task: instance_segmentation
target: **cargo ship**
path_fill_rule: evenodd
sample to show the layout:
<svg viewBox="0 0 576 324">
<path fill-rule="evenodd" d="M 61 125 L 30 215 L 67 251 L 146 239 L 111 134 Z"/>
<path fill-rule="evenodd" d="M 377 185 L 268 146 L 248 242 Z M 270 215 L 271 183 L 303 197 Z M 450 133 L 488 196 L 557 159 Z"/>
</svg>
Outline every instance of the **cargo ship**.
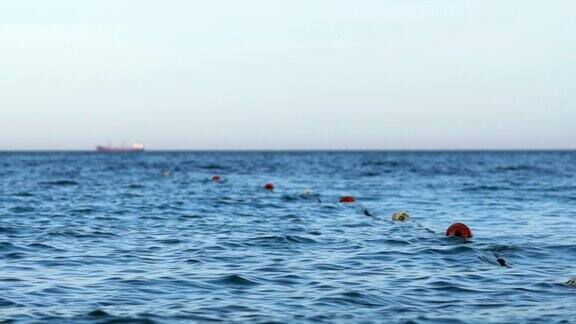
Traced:
<svg viewBox="0 0 576 324">
<path fill-rule="evenodd" d="M 129 146 L 124 146 L 124 145 L 117 147 L 119 146 L 96 146 L 96 151 L 99 152 L 141 152 L 145 150 L 144 145 L 140 143 L 134 143 L 133 145 Z"/>
</svg>

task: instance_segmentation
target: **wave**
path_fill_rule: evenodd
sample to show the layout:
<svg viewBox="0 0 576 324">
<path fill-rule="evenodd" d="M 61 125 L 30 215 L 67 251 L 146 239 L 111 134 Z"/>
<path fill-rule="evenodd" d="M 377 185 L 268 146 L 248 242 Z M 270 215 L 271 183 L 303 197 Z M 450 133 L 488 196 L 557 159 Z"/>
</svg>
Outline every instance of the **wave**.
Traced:
<svg viewBox="0 0 576 324">
<path fill-rule="evenodd" d="M 252 245 L 260 245 L 264 246 L 272 244 L 278 245 L 277 244 L 283 245 L 281 244 L 315 244 L 319 242 L 311 238 L 301 236 L 297 235 L 270 235 L 268 236 L 261 236 L 252 238 L 248 240 L 248 243 Z"/>
<path fill-rule="evenodd" d="M 80 184 L 76 181 L 68 180 L 58 180 L 56 181 L 43 181 L 39 182 L 40 185 L 51 186 L 59 187 L 60 186 L 76 186 Z"/>
<path fill-rule="evenodd" d="M 507 190 L 511 190 L 512 188 L 500 186 L 479 185 L 477 186 L 468 186 L 462 189 L 461 190 L 465 192 L 489 192 Z"/>
<path fill-rule="evenodd" d="M 225 168 L 220 165 L 216 164 L 204 164 L 206 165 L 201 165 L 200 168 L 208 170 L 224 170 Z"/>
<path fill-rule="evenodd" d="M 18 192 L 11 195 L 14 195 L 12 196 L 21 197 L 34 197 L 34 194 L 30 192 Z"/>
<path fill-rule="evenodd" d="M 499 166 L 494 168 L 495 171 L 507 172 L 510 171 L 524 171 L 543 172 L 548 172 L 552 170 L 545 168 L 536 166 L 526 165 L 510 165 L 508 166 Z"/>
<path fill-rule="evenodd" d="M 383 166 L 393 168 L 404 167 L 408 167 L 412 165 L 410 162 L 404 161 L 366 161 L 361 164 L 364 166 Z"/>
<path fill-rule="evenodd" d="M 228 275 L 223 277 L 215 279 L 209 281 L 209 283 L 221 285 L 225 286 L 240 287 L 248 287 L 260 285 L 260 283 L 254 279 L 250 279 L 246 277 L 236 274 Z"/>
<path fill-rule="evenodd" d="M 9 209 L 10 212 L 19 214 L 20 213 L 31 213 L 37 210 L 33 207 L 27 206 L 17 206 Z"/>
<path fill-rule="evenodd" d="M 390 305 L 391 301 L 390 300 L 384 299 L 368 293 L 352 290 L 347 290 L 345 291 L 331 294 L 317 298 L 314 301 L 315 304 L 320 304 L 336 306 L 356 305 L 364 307 L 378 307 Z"/>
</svg>

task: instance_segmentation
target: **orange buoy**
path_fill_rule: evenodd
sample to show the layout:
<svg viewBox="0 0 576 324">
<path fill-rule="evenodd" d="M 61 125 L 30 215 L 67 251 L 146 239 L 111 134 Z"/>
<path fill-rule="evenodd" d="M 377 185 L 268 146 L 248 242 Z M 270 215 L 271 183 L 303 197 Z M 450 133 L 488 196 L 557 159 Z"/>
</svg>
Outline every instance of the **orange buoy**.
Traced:
<svg viewBox="0 0 576 324">
<path fill-rule="evenodd" d="M 212 178 L 212 181 L 219 182 L 222 180 L 221 177 L 222 176 L 216 175 L 215 174 Z"/>
<path fill-rule="evenodd" d="M 466 225 L 462 223 L 454 223 L 448 228 L 446 232 L 446 236 L 453 237 L 455 236 L 463 238 L 469 238 L 473 236 L 471 231 L 469 227 Z"/>
<path fill-rule="evenodd" d="M 342 196 L 339 201 L 342 203 L 355 203 L 356 201 L 356 199 L 352 196 Z"/>
<path fill-rule="evenodd" d="M 271 191 L 273 191 L 275 188 L 273 184 L 271 183 L 267 183 L 264 185 L 264 189 Z"/>
</svg>

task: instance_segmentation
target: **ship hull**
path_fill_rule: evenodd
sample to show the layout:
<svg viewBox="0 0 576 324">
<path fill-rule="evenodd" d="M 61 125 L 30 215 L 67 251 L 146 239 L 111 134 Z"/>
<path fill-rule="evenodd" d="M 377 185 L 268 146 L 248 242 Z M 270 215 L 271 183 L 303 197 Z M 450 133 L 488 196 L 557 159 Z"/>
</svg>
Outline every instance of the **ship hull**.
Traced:
<svg viewBox="0 0 576 324">
<path fill-rule="evenodd" d="M 128 148 L 117 147 L 113 147 L 97 146 L 96 149 L 97 152 L 107 152 L 111 153 L 116 152 L 142 152 L 146 149 L 142 148 L 132 148 L 128 147 Z"/>
</svg>

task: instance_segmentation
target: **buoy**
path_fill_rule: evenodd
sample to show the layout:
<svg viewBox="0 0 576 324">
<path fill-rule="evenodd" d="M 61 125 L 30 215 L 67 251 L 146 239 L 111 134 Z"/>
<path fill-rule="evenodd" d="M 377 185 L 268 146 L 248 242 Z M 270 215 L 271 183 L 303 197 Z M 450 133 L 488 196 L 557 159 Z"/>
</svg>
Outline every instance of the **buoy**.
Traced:
<svg viewBox="0 0 576 324">
<path fill-rule="evenodd" d="M 341 202 L 339 203 L 355 203 L 356 201 L 356 199 L 352 196 L 344 196 L 342 197 L 341 197 L 339 201 Z"/>
<path fill-rule="evenodd" d="M 469 238 L 473 236 L 471 231 L 469 227 L 466 225 L 462 223 L 454 223 L 448 228 L 446 232 L 446 236 L 450 236 L 451 237 L 455 236 L 463 238 Z"/>
<path fill-rule="evenodd" d="M 576 287 L 576 277 L 574 277 L 572 278 L 566 282 L 566 284 L 572 287 Z"/>
<path fill-rule="evenodd" d="M 271 191 L 273 191 L 275 188 L 273 184 L 271 183 L 267 183 L 264 185 L 264 189 Z"/>
<path fill-rule="evenodd" d="M 406 212 L 404 211 L 400 211 L 395 213 L 392 215 L 392 220 L 395 221 L 407 221 L 410 219 L 410 215 Z"/>
<path fill-rule="evenodd" d="M 500 266 L 507 267 L 506 261 L 502 258 L 498 258 L 497 261 L 498 262 Z"/>
<path fill-rule="evenodd" d="M 301 196 L 302 197 L 306 199 L 311 199 L 315 198 L 319 204 L 320 203 L 321 203 L 320 195 L 314 192 L 312 189 L 308 188 L 306 190 L 305 188 Z"/>
<path fill-rule="evenodd" d="M 212 177 L 212 181 L 219 182 L 221 181 L 221 176 L 217 175 L 215 175 Z"/>
</svg>

